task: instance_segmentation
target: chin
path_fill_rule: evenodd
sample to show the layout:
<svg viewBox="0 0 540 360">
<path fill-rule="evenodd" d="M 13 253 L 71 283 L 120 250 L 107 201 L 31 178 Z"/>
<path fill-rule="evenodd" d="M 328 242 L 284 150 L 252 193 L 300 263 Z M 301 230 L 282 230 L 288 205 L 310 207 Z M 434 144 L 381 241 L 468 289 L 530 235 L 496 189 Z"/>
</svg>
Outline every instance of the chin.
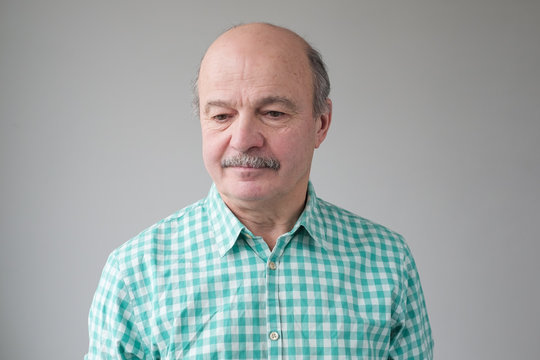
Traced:
<svg viewBox="0 0 540 360">
<path fill-rule="evenodd" d="M 226 187 L 222 193 L 226 196 L 231 199 L 235 199 L 243 201 L 255 201 L 262 200 L 268 197 L 270 193 L 269 189 L 264 186 L 258 184 L 237 182 Z"/>
</svg>

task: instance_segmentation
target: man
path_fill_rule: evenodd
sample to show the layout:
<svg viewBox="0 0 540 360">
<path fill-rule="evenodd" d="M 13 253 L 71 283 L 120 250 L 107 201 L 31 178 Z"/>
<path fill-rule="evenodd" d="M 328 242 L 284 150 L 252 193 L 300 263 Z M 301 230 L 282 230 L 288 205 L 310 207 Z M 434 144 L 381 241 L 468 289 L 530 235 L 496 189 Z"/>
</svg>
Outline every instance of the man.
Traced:
<svg viewBox="0 0 540 360">
<path fill-rule="evenodd" d="M 180 211 L 146 230 L 113 252 L 106 265 L 91 308 L 89 324 L 90 349 L 86 359 L 260 359 L 264 358 L 313 359 L 432 359 L 431 332 L 418 276 L 410 251 L 399 235 L 317 198 L 309 179 L 313 152 L 325 140 L 331 121 L 332 102 L 328 99 L 329 81 L 320 56 L 301 37 L 286 29 L 267 24 L 249 24 L 236 27 L 224 33 L 210 46 L 201 62 L 197 85 L 198 106 L 202 131 L 204 163 L 214 183 L 207 198 Z"/>
</svg>

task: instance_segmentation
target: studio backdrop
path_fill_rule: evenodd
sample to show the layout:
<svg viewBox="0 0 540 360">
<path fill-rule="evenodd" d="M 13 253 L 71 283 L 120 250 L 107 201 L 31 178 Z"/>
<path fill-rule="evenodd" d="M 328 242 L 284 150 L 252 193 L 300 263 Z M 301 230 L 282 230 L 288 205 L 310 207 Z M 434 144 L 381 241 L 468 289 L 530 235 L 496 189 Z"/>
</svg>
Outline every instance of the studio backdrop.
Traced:
<svg viewBox="0 0 540 360">
<path fill-rule="evenodd" d="M 192 82 L 206 47 L 222 31 L 238 23 L 262 21 L 288 27 L 302 35 L 321 52 L 328 66 L 332 86 L 333 120 L 327 139 L 315 154 L 311 179 L 319 196 L 403 234 L 412 249 L 422 281 L 435 341 L 435 359 L 532 359 L 538 357 L 540 326 L 539 243 L 540 197 L 540 2 L 531 0 L 411 1 L 61 1 L 1 0 L 0 5 L 0 202 L 1 206 L 0 271 L 0 359 L 81 359 L 88 349 L 87 320 L 90 303 L 109 252 L 160 219 L 207 195 L 211 182 L 202 164 L 199 122 L 192 112 Z"/>
</svg>

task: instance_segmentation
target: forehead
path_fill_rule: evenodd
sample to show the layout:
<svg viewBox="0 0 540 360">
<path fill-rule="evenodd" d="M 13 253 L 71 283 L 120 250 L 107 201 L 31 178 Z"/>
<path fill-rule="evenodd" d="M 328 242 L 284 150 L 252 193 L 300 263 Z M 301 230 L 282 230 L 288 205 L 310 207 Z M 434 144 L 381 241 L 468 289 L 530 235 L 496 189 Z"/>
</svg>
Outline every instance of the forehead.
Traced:
<svg viewBox="0 0 540 360">
<path fill-rule="evenodd" d="M 309 71 L 305 67 L 303 63 L 277 54 L 271 54 L 263 56 L 256 55 L 234 54 L 228 54 L 228 56 L 216 56 L 208 59 L 202 67 L 199 76 L 200 86 L 225 86 L 229 84 L 242 82 L 248 85 L 264 86 L 279 85 L 292 85 L 297 84 L 303 86 L 310 80 Z"/>
<path fill-rule="evenodd" d="M 223 39 L 218 39 L 208 50 L 202 62 L 198 80 L 199 95 L 201 99 L 210 93 L 224 93 L 233 96 L 232 91 L 268 92 L 278 96 L 290 96 L 290 93 L 307 92 L 310 96 L 312 87 L 312 78 L 304 43 L 288 34 L 263 34 L 241 33 L 234 36 L 228 36 Z M 276 95 L 275 91 L 281 92 Z"/>
</svg>

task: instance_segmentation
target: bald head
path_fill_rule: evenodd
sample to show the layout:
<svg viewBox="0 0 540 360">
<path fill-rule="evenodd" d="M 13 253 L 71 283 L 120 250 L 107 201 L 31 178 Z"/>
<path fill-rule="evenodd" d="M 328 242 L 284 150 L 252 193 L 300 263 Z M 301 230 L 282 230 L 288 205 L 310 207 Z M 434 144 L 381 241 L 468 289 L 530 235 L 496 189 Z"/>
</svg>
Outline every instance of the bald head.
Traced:
<svg viewBox="0 0 540 360">
<path fill-rule="evenodd" d="M 311 91 L 313 100 L 312 106 L 314 116 L 321 114 L 327 110 L 327 99 L 331 88 L 325 66 L 319 53 L 299 35 L 288 29 L 265 23 L 252 23 L 233 27 L 223 33 L 211 44 L 201 62 L 194 88 L 194 104 L 198 111 L 200 106 L 199 83 L 207 74 L 212 73 L 209 69 L 217 70 L 221 67 L 225 67 L 234 63 L 238 66 L 238 61 L 255 60 L 246 62 L 245 66 L 257 66 L 257 60 L 270 59 L 280 63 L 284 71 L 288 71 L 292 78 L 300 79 L 305 76 L 309 77 L 309 83 L 304 91 Z M 245 74 L 254 72 L 247 72 L 251 69 L 247 68 Z M 243 76 L 239 72 L 238 76 Z"/>
<path fill-rule="evenodd" d="M 305 51 L 309 45 L 305 40 L 291 30 L 270 24 L 264 23 L 251 23 L 234 26 L 220 35 L 210 46 L 205 54 L 205 58 L 214 51 L 224 45 L 225 46 L 235 45 L 238 49 L 247 48 L 253 44 L 258 45 L 261 50 L 269 46 L 273 48 Z"/>
</svg>

